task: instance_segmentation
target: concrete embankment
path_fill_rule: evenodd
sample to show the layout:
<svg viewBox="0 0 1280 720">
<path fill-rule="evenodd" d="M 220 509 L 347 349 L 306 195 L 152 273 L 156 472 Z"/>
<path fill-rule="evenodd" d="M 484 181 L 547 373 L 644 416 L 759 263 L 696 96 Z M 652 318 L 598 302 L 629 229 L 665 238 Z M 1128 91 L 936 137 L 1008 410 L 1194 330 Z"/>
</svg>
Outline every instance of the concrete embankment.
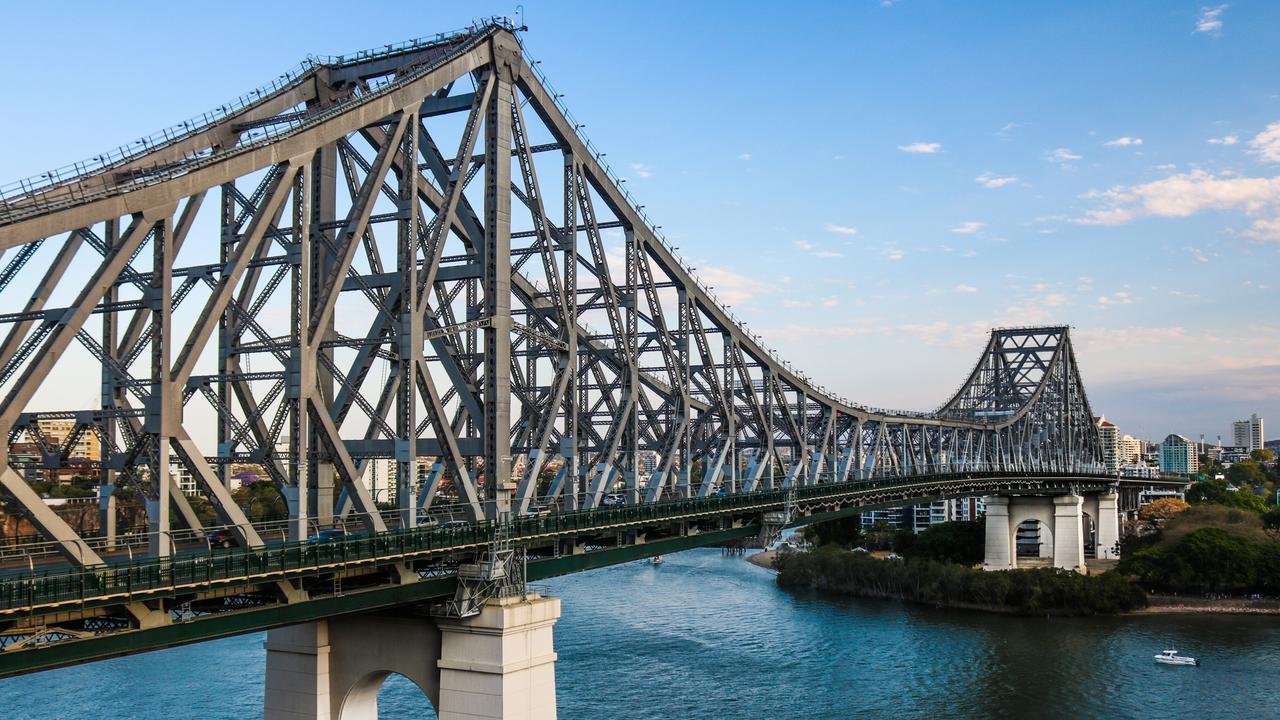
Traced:
<svg viewBox="0 0 1280 720">
<path fill-rule="evenodd" d="M 776 551 L 764 551 L 747 556 L 747 560 L 753 564 L 771 570 L 773 569 L 773 560 L 777 553 Z"/>
</svg>

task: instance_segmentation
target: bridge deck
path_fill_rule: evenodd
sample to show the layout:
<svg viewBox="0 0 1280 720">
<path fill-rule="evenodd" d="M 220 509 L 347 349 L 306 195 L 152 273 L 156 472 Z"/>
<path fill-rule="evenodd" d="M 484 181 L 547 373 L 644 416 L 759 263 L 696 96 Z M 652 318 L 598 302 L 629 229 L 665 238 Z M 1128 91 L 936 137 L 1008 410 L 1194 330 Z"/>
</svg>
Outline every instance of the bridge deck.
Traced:
<svg viewBox="0 0 1280 720">
<path fill-rule="evenodd" d="M 0 578 L 0 677 L 91 659 L 254 631 L 335 614 L 434 601 L 453 593 L 455 566 L 496 541 L 498 526 L 486 520 L 459 526 L 397 530 L 325 543 L 298 542 L 248 549 L 214 550 L 203 554 L 21 572 Z M 1101 490 L 1116 485 L 1114 476 L 1054 473 L 998 473 L 994 472 L 869 479 L 664 502 L 518 517 L 505 528 L 507 536 L 529 552 L 528 579 L 540 579 L 699 546 L 712 545 L 759 535 L 762 514 L 794 504 L 793 526 L 877 508 L 938 499 L 1005 492 L 1056 493 Z M 158 615 L 146 629 L 129 616 L 129 608 L 150 608 Z M 563 541 L 579 547 L 561 554 Z M 280 587 L 297 588 L 292 597 Z"/>
</svg>

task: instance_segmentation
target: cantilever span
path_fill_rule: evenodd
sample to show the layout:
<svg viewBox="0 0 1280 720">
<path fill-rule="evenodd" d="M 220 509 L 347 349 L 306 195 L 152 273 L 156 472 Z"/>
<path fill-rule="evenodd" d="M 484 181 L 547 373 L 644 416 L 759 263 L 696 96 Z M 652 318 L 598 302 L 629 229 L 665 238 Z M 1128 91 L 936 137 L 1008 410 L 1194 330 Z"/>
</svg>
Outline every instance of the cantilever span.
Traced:
<svg viewBox="0 0 1280 720">
<path fill-rule="evenodd" d="M 1109 483 L 1067 326 L 996 329 L 962 388 L 932 413 L 869 408 L 833 395 L 779 358 L 702 285 L 632 200 L 528 57 L 516 28 L 496 22 L 349 56 L 314 59 L 232 103 L 114 152 L 0 189 L 0 489 L 43 537 L 0 560 L 27 565 L 0 576 L 0 643 L 5 673 L 295 622 L 329 613 L 334 597 L 364 596 L 368 607 L 422 601 L 448 591 L 457 562 L 499 544 L 516 544 L 561 573 L 652 551 L 758 535 L 765 526 L 896 502 L 1023 489 L 1051 491 Z M 34 483 L 73 476 L 96 487 L 98 511 L 75 525 L 41 498 Z M 287 519 L 256 523 L 233 497 L 248 467 L 280 491 Z M 554 560 L 566 544 L 609 553 L 598 560 Z M 217 631 L 213 620 L 251 609 L 264 614 Z M 40 647 L 44 661 L 12 659 Z M 645 536 L 666 541 L 632 551 Z"/>
</svg>

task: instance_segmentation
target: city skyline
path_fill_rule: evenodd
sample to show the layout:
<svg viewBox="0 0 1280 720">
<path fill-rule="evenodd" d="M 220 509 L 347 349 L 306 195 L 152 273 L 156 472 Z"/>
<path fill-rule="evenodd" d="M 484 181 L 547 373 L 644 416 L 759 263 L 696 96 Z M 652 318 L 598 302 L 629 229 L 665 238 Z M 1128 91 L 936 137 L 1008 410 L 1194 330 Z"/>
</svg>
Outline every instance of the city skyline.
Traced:
<svg viewBox="0 0 1280 720">
<path fill-rule="evenodd" d="M 1048 322 L 1071 323 L 1094 408 L 1132 434 L 1154 440 L 1173 432 L 1213 439 L 1242 417 L 1280 413 L 1280 362 L 1272 336 L 1277 328 L 1258 311 L 1280 300 L 1275 283 L 1280 195 L 1280 85 L 1251 59 L 1275 46 L 1278 9 L 1258 3 L 1023 8 L 1014 3 L 961 8 L 905 1 L 813 6 L 805 17 L 777 7 L 744 12 L 660 5 L 637 10 L 526 3 L 527 42 L 595 143 L 698 272 L 752 329 L 819 383 L 866 405 L 929 409 L 941 402 L 965 374 L 989 326 Z M 269 19 L 285 9 L 257 8 L 266 21 L 231 38 L 167 32 L 200 19 L 184 9 L 148 13 L 155 38 L 143 48 L 124 41 L 126 19 L 105 8 L 81 6 L 82 23 L 63 28 L 43 8 L 17 8 L 3 35 L 15 52 L 31 56 L 55 37 L 70 41 L 41 74 L 15 77 L 13 92 L 32 99 L 0 119 L 9 138 L 5 182 L 85 157 L 243 93 L 246 78 L 268 79 L 310 53 L 336 53 L 468 23 L 470 12 L 415 8 L 412 22 L 395 13 L 337 31 L 322 3 L 314 13 L 288 19 L 300 31 L 281 37 Z M 98 110 L 91 132 L 73 114 L 47 112 L 73 104 Z M 140 103 L 112 81 L 134 75 L 151 96 Z M 804 49 L 806 64 L 778 62 Z"/>
</svg>

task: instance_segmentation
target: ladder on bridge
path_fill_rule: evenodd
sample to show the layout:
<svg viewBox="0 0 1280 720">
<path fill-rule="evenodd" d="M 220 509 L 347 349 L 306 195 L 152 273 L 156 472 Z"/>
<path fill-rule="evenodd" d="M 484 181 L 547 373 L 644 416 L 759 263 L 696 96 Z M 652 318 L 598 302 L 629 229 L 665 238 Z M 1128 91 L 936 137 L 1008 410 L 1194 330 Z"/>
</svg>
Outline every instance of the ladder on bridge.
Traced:
<svg viewBox="0 0 1280 720">
<path fill-rule="evenodd" d="M 796 516 L 796 491 L 793 487 L 787 489 L 784 499 L 782 510 L 776 510 L 763 513 L 759 541 L 762 547 L 767 547 L 777 541 L 785 528 Z"/>
<path fill-rule="evenodd" d="M 510 523 L 501 521 L 496 527 L 494 540 L 478 557 L 475 562 L 459 564 L 457 572 L 457 586 L 454 598 L 444 603 L 431 607 L 431 614 L 438 617 L 459 618 L 471 617 L 479 614 L 487 601 L 498 598 L 511 597 L 524 597 L 527 589 L 527 557 L 523 548 L 517 549 L 511 539 Z"/>
</svg>

